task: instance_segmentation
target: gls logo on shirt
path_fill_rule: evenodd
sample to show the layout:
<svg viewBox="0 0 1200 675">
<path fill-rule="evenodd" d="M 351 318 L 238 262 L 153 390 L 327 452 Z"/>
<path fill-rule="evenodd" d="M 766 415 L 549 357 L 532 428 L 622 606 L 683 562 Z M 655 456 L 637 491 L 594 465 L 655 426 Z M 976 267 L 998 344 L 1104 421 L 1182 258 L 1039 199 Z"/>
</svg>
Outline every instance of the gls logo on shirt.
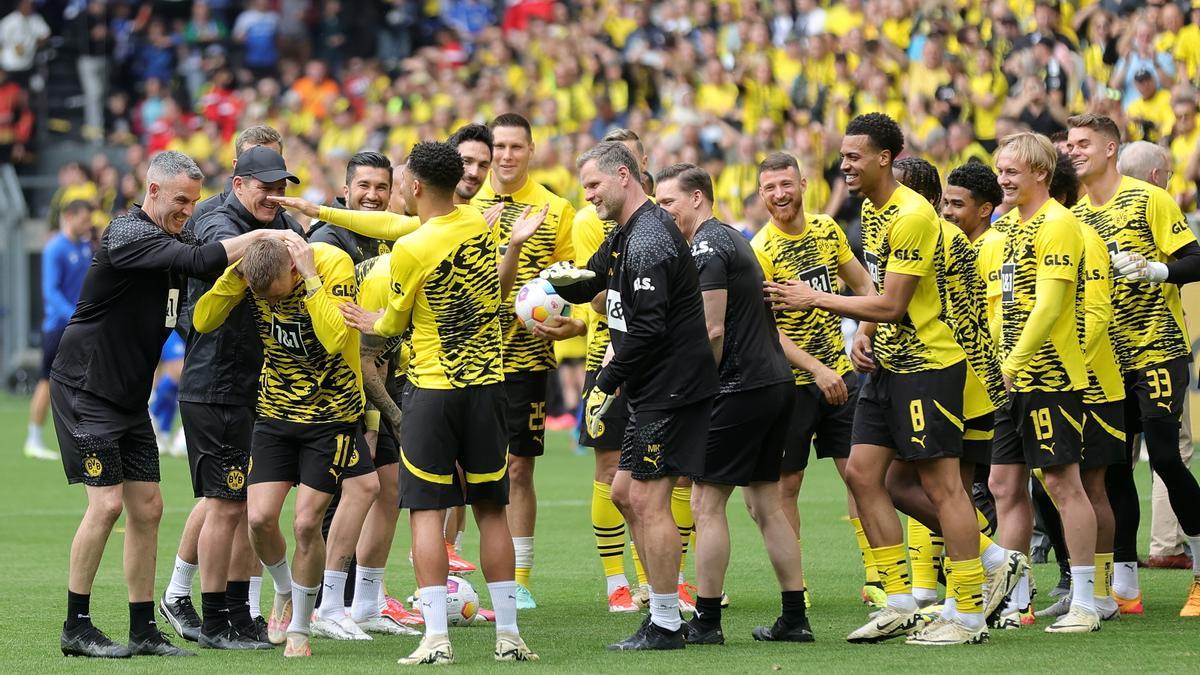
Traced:
<svg viewBox="0 0 1200 675">
<path fill-rule="evenodd" d="M 691 252 L 694 257 L 704 254 L 712 253 L 713 250 L 707 241 L 700 241 L 692 245 Z"/>
<path fill-rule="evenodd" d="M 1046 254 L 1043 259 L 1043 264 L 1049 266 L 1071 266 L 1072 264 L 1070 254 Z"/>
<path fill-rule="evenodd" d="M 271 333 L 273 338 L 286 352 L 299 357 L 307 357 L 308 353 L 302 338 L 301 326 L 299 322 L 282 321 L 273 316 L 272 321 Z"/>
<path fill-rule="evenodd" d="M 633 287 L 635 291 L 652 291 L 656 290 L 649 277 L 643 277 L 634 279 Z"/>
<path fill-rule="evenodd" d="M 606 295 L 606 314 L 608 326 L 610 330 L 617 330 L 623 332 L 627 332 L 622 299 L 619 291 L 610 288 Z"/>
</svg>

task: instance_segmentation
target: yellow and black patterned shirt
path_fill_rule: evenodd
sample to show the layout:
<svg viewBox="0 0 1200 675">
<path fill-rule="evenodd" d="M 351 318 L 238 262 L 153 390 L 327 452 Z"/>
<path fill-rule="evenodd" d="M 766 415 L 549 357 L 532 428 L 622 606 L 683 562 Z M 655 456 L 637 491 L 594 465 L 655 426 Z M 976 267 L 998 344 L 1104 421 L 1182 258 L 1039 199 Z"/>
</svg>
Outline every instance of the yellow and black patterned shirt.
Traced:
<svg viewBox="0 0 1200 675">
<path fill-rule="evenodd" d="M 751 244 L 767 281 L 803 280 L 815 289 L 836 294 L 842 292 L 838 274 L 840 267 L 854 259 L 844 231 L 831 217 L 820 214 L 805 214 L 805 229 L 800 235 L 792 235 L 784 232 L 771 220 L 752 239 Z M 779 330 L 799 347 L 826 366 L 843 375 L 853 368 L 846 353 L 840 317 L 823 309 L 806 309 L 776 312 L 776 322 Z M 792 366 L 795 384 L 801 385 L 815 382 L 811 372 Z"/>
<path fill-rule="evenodd" d="M 984 415 L 1004 405 L 1007 399 L 995 343 L 989 333 L 986 305 L 986 285 L 978 269 L 976 251 L 969 239 L 958 227 L 942 220 L 948 302 L 947 318 L 956 340 L 965 352 L 968 368 L 964 390 L 964 419 L 970 419 Z"/>
<path fill-rule="evenodd" d="M 573 242 L 576 256 L 576 267 L 585 268 L 588 261 L 616 226 L 615 220 L 600 220 L 593 205 L 589 204 L 576 213 L 572 229 Z M 585 360 L 585 368 L 587 372 L 598 372 L 601 368 L 606 351 L 611 341 L 606 317 L 596 312 L 587 304 L 573 306 L 572 315 L 585 321 L 587 325 L 587 348 Z"/>
<path fill-rule="evenodd" d="M 210 332 L 223 322 L 231 310 L 248 296 L 253 304 L 257 329 L 264 346 L 264 360 L 260 378 L 257 412 L 262 417 L 301 423 L 318 423 L 352 421 L 359 419 L 364 410 L 359 351 L 359 333 L 347 327 L 337 306 L 354 298 L 356 294 L 355 273 L 352 261 L 346 253 L 328 244 L 312 244 L 314 261 L 323 285 L 309 297 L 304 281 L 298 278 L 290 294 L 282 300 L 272 304 L 249 293 L 246 282 L 235 273 L 236 264 L 229 267 L 208 292 L 197 301 L 193 316 L 195 331 Z"/>
<path fill-rule="evenodd" d="M 884 368 L 894 373 L 909 373 L 946 368 L 963 360 L 966 354 L 957 343 L 946 320 L 947 296 L 941 226 L 937 214 L 925 198 L 903 185 L 898 185 L 886 203 L 877 207 L 868 200 L 863 201 L 861 212 L 863 251 L 867 269 L 879 293 L 885 294 L 884 280 L 888 271 L 918 277 L 919 281 L 906 313 L 896 322 L 879 324 L 872 346 L 877 359 Z"/>
<path fill-rule="evenodd" d="M 546 203 L 550 205 L 545 220 L 536 232 L 523 246 L 514 283 L 508 297 L 504 299 L 502 318 L 504 341 L 504 373 L 512 373 L 548 370 L 556 367 L 552 341 L 535 337 L 517 318 L 514 307 L 516 294 L 524 284 L 535 278 L 544 269 L 556 262 L 565 261 L 574 263 L 576 258 L 572 237 L 572 227 L 576 211 L 568 201 L 554 194 L 545 187 L 531 180 L 511 195 L 500 195 L 495 192 L 489 179 L 471 202 L 481 213 L 495 203 L 504 202 L 504 208 L 497 226 L 498 241 L 507 243 L 511 236 L 512 224 L 529 206 L 532 213 L 537 213 Z"/>
<path fill-rule="evenodd" d="M 1000 309 L 1001 289 L 1000 276 L 1003 260 L 1005 235 L 994 226 L 984 232 L 973 244 L 977 254 L 977 265 L 978 273 L 985 286 L 987 320 L 992 344 L 998 344 L 1000 337 Z"/>
<path fill-rule="evenodd" d="M 1086 195 L 1072 209 L 1078 219 L 1096 230 L 1111 253 L 1126 251 L 1139 253 L 1151 261 L 1165 262 L 1183 246 L 1196 240 L 1176 203 L 1167 192 L 1151 184 L 1128 177 L 1122 177 L 1118 190 L 1106 204 L 1094 205 Z M 1174 284 L 1145 283 L 1116 279 L 1113 284 L 1114 325 L 1110 335 L 1122 370 L 1126 372 L 1150 367 L 1192 353 L 1183 315 L 1179 287 Z"/>
<path fill-rule="evenodd" d="M 1007 361 L 1020 360 L 1013 373 L 1013 392 L 1078 390 L 1086 387 L 1087 379 L 1082 350 L 1082 340 L 1084 332 L 1083 303 L 1084 244 L 1081 227 L 1073 215 L 1057 201 L 1049 198 L 1029 220 L 1016 222 L 1006 237 L 1001 276 L 1002 328 L 1001 357 Z M 1063 304 L 1055 314 L 1048 336 L 1042 344 L 1029 346 L 1033 353 L 1014 355 L 1023 331 L 1027 329 L 1037 294 L 1037 282 L 1044 279 L 1065 281 L 1070 285 Z"/>
<path fill-rule="evenodd" d="M 358 287 L 357 304 L 366 311 L 373 312 L 386 309 L 390 300 L 391 286 L 391 256 L 390 252 L 363 261 L 355 266 L 355 274 Z M 392 372 L 398 377 L 404 375 L 412 355 L 411 331 L 403 335 L 386 338 L 384 350 L 378 357 L 377 361 L 392 361 Z"/>
<path fill-rule="evenodd" d="M 1110 334 L 1113 316 L 1112 294 L 1113 290 L 1112 269 L 1109 253 L 1104 241 L 1094 229 L 1082 224 L 1085 254 L 1084 298 L 1085 314 L 1084 356 L 1088 374 L 1088 385 L 1083 394 L 1085 404 L 1098 404 L 1123 400 L 1125 396 L 1123 380 L 1112 343 Z"/>
<path fill-rule="evenodd" d="M 443 390 L 498 383 L 503 380 L 503 358 L 501 344 L 499 279 L 496 267 L 498 246 L 495 232 L 490 229 L 478 211 L 468 205 L 460 205 L 447 215 L 429 219 L 416 231 L 397 240 L 390 257 L 391 295 L 385 314 L 375 323 L 375 332 L 386 337 L 404 335 L 411 325 L 412 356 L 407 373 L 410 382 L 417 387 Z"/>
</svg>

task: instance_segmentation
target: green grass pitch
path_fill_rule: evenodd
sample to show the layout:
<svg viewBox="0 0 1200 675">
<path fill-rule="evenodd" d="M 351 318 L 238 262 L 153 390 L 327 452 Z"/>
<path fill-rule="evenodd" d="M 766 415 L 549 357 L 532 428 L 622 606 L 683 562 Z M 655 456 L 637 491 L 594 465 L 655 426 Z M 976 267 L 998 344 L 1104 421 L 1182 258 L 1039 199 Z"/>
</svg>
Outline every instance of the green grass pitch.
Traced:
<svg viewBox="0 0 1200 675">
<path fill-rule="evenodd" d="M 1195 671 L 1200 655 L 1200 620 L 1177 617 L 1191 577 L 1187 571 L 1142 570 L 1146 615 L 1104 624 L 1100 633 L 1078 636 L 1044 634 L 1044 621 L 1032 629 L 994 633 L 988 645 L 939 649 L 911 647 L 896 641 L 880 645 L 849 645 L 843 638 L 866 619 L 866 608 L 857 600 L 861 579 L 858 553 L 845 515 L 844 490 L 829 462 L 816 462 L 801 495 L 806 576 L 814 599 L 810 615 L 817 642 L 806 645 L 754 643 L 750 628 L 773 621 L 778 611 L 778 590 L 757 533 L 736 492 L 730 504 L 734 549 L 726 588 L 733 601 L 724 618 L 727 645 L 664 653 L 606 653 L 604 646 L 635 631 L 640 615 L 609 615 L 604 604 L 604 585 L 590 527 L 592 457 L 572 454 L 566 434 L 551 433 L 546 457 L 538 461 L 537 483 L 540 506 L 533 591 L 541 607 L 520 614 L 521 633 L 542 659 L 538 664 L 495 664 L 491 658 L 493 631 L 488 625 L 451 630 L 458 672 L 499 668 L 537 672 L 607 673 L 630 672 L 681 673 L 704 671 L 747 672 L 1012 672 Z M 85 503 L 83 488 L 66 486 L 59 464 L 22 458 L 27 399 L 0 396 L 0 474 L 5 480 L 0 495 L 0 668 L 7 672 L 181 672 L 194 673 L 387 671 L 416 644 L 418 638 L 384 637 L 367 644 L 314 640 L 312 659 L 284 662 L 280 652 L 230 653 L 202 651 L 196 659 L 166 660 L 142 657 L 120 663 L 62 658 L 57 644 L 64 612 L 69 544 Z M 168 581 L 180 530 L 192 502 L 186 460 L 164 458 L 162 468 L 165 511 L 160 533 L 156 590 L 160 593 Z M 99 571 L 91 602 L 96 625 L 121 640 L 127 633 L 127 609 L 121 565 L 122 535 L 119 522 Z M 407 529 L 403 518 L 388 568 L 389 590 L 400 597 L 412 593 L 413 577 L 407 558 Z M 1035 567 L 1039 587 L 1048 591 L 1058 579 L 1054 563 Z M 473 524 L 466 534 L 466 557 L 475 559 L 477 541 Z M 1144 464 L 1138 472 L 1139 487 L 1148 495 L 1148 478 Z M 479 573 L 469 576 L 489 605 Z M 1141 538 L 1144 555 L 1149 523 L 1144 522 Z M 1149 517 L 1149 501 L 1143 500 L 1144 521 Z"/>
</svg>

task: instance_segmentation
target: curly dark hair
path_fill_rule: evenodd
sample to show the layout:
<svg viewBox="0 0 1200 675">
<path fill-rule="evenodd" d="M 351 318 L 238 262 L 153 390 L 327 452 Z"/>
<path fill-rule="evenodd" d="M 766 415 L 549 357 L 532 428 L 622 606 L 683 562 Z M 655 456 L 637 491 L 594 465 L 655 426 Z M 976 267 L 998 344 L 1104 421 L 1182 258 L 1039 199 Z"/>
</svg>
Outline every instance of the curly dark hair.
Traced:
<svg viewBox="0 0 1200 675">
<path fill-rule="evenodd" d="M 471 123 L 461 127 L 453 133 L 447 141 L 449 145 L 457 149 L 459 145 L 465 142 L 474 141 L 479 142 L 487 146 L 491 153 L 493 149 L 493 135 L 491 131 L 487 126 L 477 123 Z"/>
<path fill-rule="evenodd" d="M 881 151 L 887 150 L 893 160 L 901 153 L 904 147 L 904 137 L 899 125 L 886 114 L 875 112 L 855 116 L 848 124 L 845 132 L 845 136 L 863 135 L 868 136 L 875 147 Z"/>
<path fill-rule="evenodd" d="M 1061 203 L 1064 207 L 1071 208 L 1078 201 L 1080 184 L 1079 178 L 1069 158 L 1059 150 L 1054 170 L 1050 178 L 1048 188 L 1050 197 Z"/>
<path fill-rule="evenodd" d="M 978 204 L 989 203 L 994 207 L 999 206 L 1003 199 L 1003 192 L 998 183 L 997 177 L 991 168 L 981 162 L 973 160 L 952 170 L 947 177 L 947 185 L 964 188 L 970 192 L 972 197 Z"/>
<path fill-rule="evenodd" d="M 420 142 L 413 146 L 407 159 L 406 168 L 417 180 L 437 193 L 444 195 L 451 194 L 463 176 L 464 171 L 462 158 L 453 145 L 443 142 Z"/>
<path fill-rule="evenodd" d="M 893 171 L 900 183 L 912 189 L 928 200 L 940 213 L 942 190 L 940 175 L 936 167 L 926 160 L 915 157 L 907 157 L 896 161 L 893 165 Z"/>
</svg>

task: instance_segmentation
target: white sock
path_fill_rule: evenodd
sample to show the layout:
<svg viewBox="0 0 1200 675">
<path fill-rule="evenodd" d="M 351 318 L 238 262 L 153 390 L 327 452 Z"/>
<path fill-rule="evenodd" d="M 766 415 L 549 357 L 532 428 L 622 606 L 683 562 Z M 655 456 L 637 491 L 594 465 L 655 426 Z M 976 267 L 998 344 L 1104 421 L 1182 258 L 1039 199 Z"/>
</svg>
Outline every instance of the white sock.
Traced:
<svg viewBox="0 0 1200 675">
<path fill-rule="evenodd" d="M 313 612 L 320 586 L 306 587 L 292 582 L 291 594 L 292 598 L 292 618 L 286 632 L 309 634 L 311 617 Z"/>
<path fill-rule="evenodd" d="M 990 570 L 1004 563 L 1008 550 L 992 542 L 980 555 L 982 565 L 986 570 Z"/>
<path fill-rule="evenodd" d="M 455 552 L 461 554 L 462 548 L 462 544 L 463 536 L 464 532 L 461 530 L 456 533 L 454 541 L 454 546 Z"/>
<path fill-rule="evenodd" d="M 1137 568 L 1137 562 L 1116 562 L 1114 566 L 1114 575 L 1112 589 L 1114 595 L 1128 599 L 1135 599 L 1140 593 Z"/>
<path fill-rule="evenodd" d="M 323 618 L 336 620 L 345 614 L 344 595 L 347 576 L 345 572 L 325 570 L 323 580 L 323 589 L 321 606 L 318 610 L 318 616 Z"/>
<path fill-rule="evenodd" d="M 272 578 L 276 595 L 287 595 L 291 594 L 292 588 L 291 574 L 287 564 L 286 556 L 275 564 L 268 564 L 264 563 L 264 566 Z"/>
<path fill-rule="evenodd" d="M 682 585 L 685 584 L 685 577 L 683 571 L 680 571 L 678 575 L 678 582 L 677 580 L 678 585 Z"/>
<path fill-rule="evenodd" d="M 984 617 L 981 611 L 969 613 L 960 612 L 956 610 L 954 620 L 967 627 L 973 630 L 981 627 L 984 621 Z"/>
<path fill-rule="evenodd" d="M 682 622 L 680 614 L 678 592 L 661 594 L 650 591 L 650 607 L 651 621 L 660 627 L 670 631 L 675 631 L 680 629 Z"/>
<path fill-rule="evenodd" d="M 526 569 L 532 569 L 534 560 L 534 537 L 531 536 L 527 537 L 512 537 L 514 549 L 515 559 L 515 568 Z"/>
<path fill-rule="evenodd" d="M 912 594 L 914 599 L 919 605 L 924 606 L 934 603 L 937 599 L 937 593 L 936 589 L 916 588 L 914 586 Z"/>
<path fill-rule="evenodd" d="M 377 587 L 377 593 L 378 613 L 382 613 L 387 607 L 387 597 L 382 578 Z"/>
<path fill-rule="evenodd" d="M 447 592 L 446 585 L 434 586 L 422 587 L 418 590 L 419 598 L 419 604 L 426 628 L 425 633 L 426 637 L 433 635 L 448 635 Z"/>
<path fill-rule="evenodd" d="M 249 610 L 252 618 L 257 618 L 261 616 L 261 589 L 263 580 L 261 575 L 249 577 Z"/>
<path fill-rule="evenodd" d="M 1072 575 L 1071 608 L 1084 610 L 1095 614 L 1094 592 L 1095 576 L 1096 570 L 1095 566 L 1071 566 L 1070 570 Z"/>
<path fill-rule="evenodd" d="M 1194 575 L 1200 576 L 1200 535 L 1186 537 L 1192 556 L 1193 566 L 1192 570 Z"/>
<path fill-rule="evenodd" d="M 627 578 L 623 572 L 618 574 L 609 576 L 606 576 L 607 594 L 610 595 L 622 586 L 628 587 L 629 583 Z"/>
<path fill-rule="evenodd" d="M 947 620 L 952 620 L 958 616 L 957 607 L 957 600 L 953 597 L 947 597 L 944 602 L 941 617 Z"/>
<path fill-rule="evenodd" d="M 39 447 L 44 447 L 44 443 L 42 435 L 42 430 L 41 426 L 33 423 L 28 424 L 27 444 Z"/>
<path fill-rule="evenodd" d="M 182 597 L 190 597 L 192 592 L 192 582 L 198 568 L 198 564 L 189 563 L 176 556 L 173 572 L 166 594 L 169 601 Z"/>
<path fill-rule="evenodd" d="M 385 568 L 370 568 L 359 565 L 357 569 L 357 575 L 351 611 L 351 616 L 354 621 L 361 621 L 380 615 L 380 592 L 385 572 Z"/>
<path fill-rule="evenodd" d="M 1020 611 L 1028 607 L 1031 601 L 1028 571 L 1020 577 L 1005 606 L 1006 611 Z"/>
<path fill-rule="evenodd" d="M 502 581 L 487 584 L 496 617 L 496 631 L 514 634 L 519 634 L 517 623 L 517 613 L 515 597 L 516 581 Z"/>
<path fill-rule="evenodd" d="M 907 613 L 915 612 L 918 608 L 916 601 L 911 593 L 904 593 L 902 594 L 888 594 L 886 605 L 895 609 Z"/>
</svg>

